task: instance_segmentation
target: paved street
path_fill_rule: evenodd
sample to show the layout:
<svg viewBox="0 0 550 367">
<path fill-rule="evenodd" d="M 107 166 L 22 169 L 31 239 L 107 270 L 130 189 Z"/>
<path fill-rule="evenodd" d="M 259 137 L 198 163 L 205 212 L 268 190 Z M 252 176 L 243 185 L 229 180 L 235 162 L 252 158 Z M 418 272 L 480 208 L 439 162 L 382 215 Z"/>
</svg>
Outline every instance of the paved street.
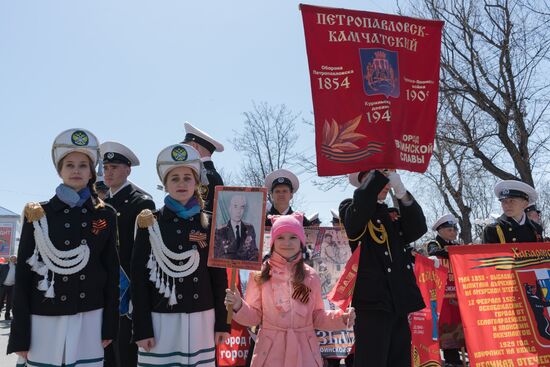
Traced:
<svg viewBox="0 0 550 367">
<path fill-rule="evenodd" d="M 8 339 L 10 328 L 10 321 L 4 321 L 2 316 L 2 321 L 0 321 L 0 366 L 2 367 L 15 366 L 17 358 L 18 357 L 14 354 L 8 356 L 5 354 L 7 349 Z M 3 312 L 2 315 L 3 317 Z"/>
</svg>

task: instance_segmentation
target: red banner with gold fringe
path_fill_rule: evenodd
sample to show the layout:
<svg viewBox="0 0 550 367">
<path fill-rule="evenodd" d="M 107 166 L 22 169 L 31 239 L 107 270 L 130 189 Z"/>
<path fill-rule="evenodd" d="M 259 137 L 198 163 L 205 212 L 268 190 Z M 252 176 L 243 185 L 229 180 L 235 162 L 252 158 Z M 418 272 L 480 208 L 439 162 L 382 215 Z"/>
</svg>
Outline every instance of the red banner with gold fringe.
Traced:
<svg viewBox="0 0 550 367">
<path fill-rule="evenodd" d="M 317 166 L 319 176 L 339 175 L 375 168 L 402 169 L 423 173 L 427 168 L 432 153 L 436 124 L 436 112 L 438 95 L 441 35 L 443 22 L 361 11 L 301 5 L 309 67 L 315 119 Z"/>
</svg>

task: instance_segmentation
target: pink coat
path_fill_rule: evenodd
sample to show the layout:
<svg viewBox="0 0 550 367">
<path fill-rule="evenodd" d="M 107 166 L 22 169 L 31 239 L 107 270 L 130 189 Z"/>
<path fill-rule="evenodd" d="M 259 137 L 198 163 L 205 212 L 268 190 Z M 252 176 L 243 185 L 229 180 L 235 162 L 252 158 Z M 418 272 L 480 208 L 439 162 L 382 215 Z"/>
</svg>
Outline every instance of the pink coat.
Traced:
<svg viewBox="0 0 550 367">
<path fill-rule="evenodd" d="M 251 273 L 246 290 L 246 298 L 238 312 L 234 313 L 234 320 L 242 325 L 249 326 L 261 325 L 250 367 L 296 367 L 322 367 L 322 362 L 319 343 L 314 329 L 330 330 L 340 330 L 346 328 L 341 316 L 342 311 L 325 311 L 321 294 L 320 279 L 315 270 L 306 265 L 306 276 L 303 283 L 311 289 L 310 298 L 306 304 L 292 298 L 291 270 L 295 263 L 288 263 L 275 253 L 269 261 L 272 267 L 272 279 L 260 285 L 254 279 Z"/>
</svg>

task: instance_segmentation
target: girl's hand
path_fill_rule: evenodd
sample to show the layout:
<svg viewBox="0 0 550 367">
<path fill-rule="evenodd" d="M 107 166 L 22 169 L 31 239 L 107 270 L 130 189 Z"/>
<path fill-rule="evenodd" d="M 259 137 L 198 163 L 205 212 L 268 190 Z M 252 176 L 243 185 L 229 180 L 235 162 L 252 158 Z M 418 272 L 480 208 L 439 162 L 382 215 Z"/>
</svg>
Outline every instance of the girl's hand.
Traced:
<svg viewBox="0 0 550 367">
<path fill-rule="evenodd" d="M 28 355 L 28 351 L 22 351 L 18 352 L 14 352 L 17 353 L 15 354 L 25 359 L 26 360 Z"/>
<path fill-rule="evenodd" d="M 224 343 L 230 336 L 230 334 L 226 332 L 215 332 L 215 343 L 216 345 L 220 345 Z"/>
<path fill-rule="evenodd" d="M 232 305 L 235 312 L 238 312 L 242 305 L 242 299 L 238 291 L 233 291 L 229 289 L 226 289 L 226 294 L 224 302 L 225 305 L 227 310 L 231 304 Z"/>
<path fill-rule="evenodd" d="M 355 322 L 356 314 L 355 316 L 355 311 L 353 307 L 349 307 L 347 311 L 346 312 L 342 314 L 342 319 L 345 324 L 346 324 L 347 328 L 353 327 L 353 326 Z"/>
<path fill-rule="evenodd" d="M 136 341 L 136 343 L 138 346 L 138 347 L 143 349 L 147 352 L 149 352 L 155 345 L 155 343 L 154 338 L 148 338 L 146 339 L 141 339 L 143 340 Z"/>
<path fill-rule="evenodd" d="M 102 344 L 103 348 L 106 348 L 110 343 L 111 345 L 112 340 L 102 340 Z"/>
</svg>

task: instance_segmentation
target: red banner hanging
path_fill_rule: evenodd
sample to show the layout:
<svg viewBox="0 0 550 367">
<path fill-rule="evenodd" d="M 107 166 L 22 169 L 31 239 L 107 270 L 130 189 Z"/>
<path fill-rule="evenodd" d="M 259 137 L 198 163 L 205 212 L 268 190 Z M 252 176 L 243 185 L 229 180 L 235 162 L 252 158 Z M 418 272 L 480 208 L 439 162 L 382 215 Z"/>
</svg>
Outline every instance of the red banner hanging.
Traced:
<svg viewBox="0 0 550 367">
<path fill-rule="evenodd" d="M 411 359 L 414 366 L 441 366 L 441 361 L 439 341 L 437 330 L 438 319 L 441 312 L 448 272 L 444 266 L 436 267 L 433 260 L 427 258 L 421 255 L 416 255 L 414 269 L 418 285 L 422 295 L 424 302 L 427 306 L 420 311 L 414 312 L 409 315 L 411 334 Z"/>
<path fill-rule="evenodd" d="M 401 169 L 423 173 L 427 168 L 432 153 L 436 124 L 436 111 L 438 95 L 440 47 L 443 22 L 361 11 L 301 5 L 309 65 L 315 119 L 317 166 L 319 176 L 339 175 L 376 168 Z"/>
<path fill-rule="evenodd" d="M 456 288 L 470 362 L 470 366 L 550 366 L 550 243 L 522 243 L 518 244 L 455 246 L 448 247 L 456 284 Z"/>
<path fill-rule="evenodd" d="M 331 291 L 327 295 L 327 299 L 341 309 L 345 311 L 351 303 L 356 280 L 361 246 L 360 244 L 352 254 L 338 280 Z"/>
</svg>

